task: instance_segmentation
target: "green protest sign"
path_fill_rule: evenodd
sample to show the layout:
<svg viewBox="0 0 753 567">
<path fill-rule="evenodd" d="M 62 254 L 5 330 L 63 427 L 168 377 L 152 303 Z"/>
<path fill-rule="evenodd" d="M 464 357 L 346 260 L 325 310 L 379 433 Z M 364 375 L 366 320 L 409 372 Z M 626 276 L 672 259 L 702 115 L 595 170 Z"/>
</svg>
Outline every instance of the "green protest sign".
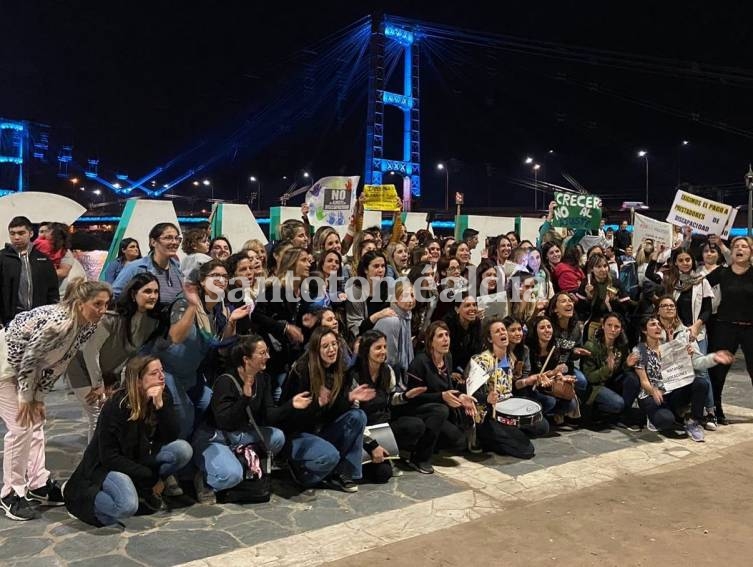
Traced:
<svg viewBox="0 0 753 567">
<path fill-rule="evenodd" d="M 599 228 L 601 217 L 601 211 L 602 203 L 600 198 L 596 196 L 586 194 L 555 192 L 555 199 L 556 207 L 554 208 L 552 225 L 556 227 L 563 227 L 575 229 L 595 230 Z"/>
</svg>

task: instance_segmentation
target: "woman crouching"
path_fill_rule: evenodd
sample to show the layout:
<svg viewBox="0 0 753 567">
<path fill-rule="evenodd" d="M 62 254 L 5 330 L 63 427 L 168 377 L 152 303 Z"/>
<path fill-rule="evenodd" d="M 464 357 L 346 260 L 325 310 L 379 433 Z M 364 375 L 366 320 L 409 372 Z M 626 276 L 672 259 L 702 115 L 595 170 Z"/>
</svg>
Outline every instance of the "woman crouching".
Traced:
<svg viewBox="0 0 753 567">
<path fill-rule="evenodd" d="M 527 435 L 543 435 L 548 433 L 548 422 L 543 419 L 535 424 L 521 428 L 496 420 L 495 408 L 498 403 L 513 396 L 513 369 L 515 362 L 514 356 L 509 348 L 509 340 L 504 322 L 498 318 L 490 318 L 484 325 L 482 334 L 486 350 L 472 357 L 466 384 L 472 383 L 474 368 L 478 367 L 487 380 L 472 393 L 477 403 L 477 438 L 484 450 L 526 459 L 534 457 L 534 447 Z"/>
<path fill-rule="evenodd" d="M 88 446 L 80 463 L 65 487 L 64 498 L 68 511 L 82 521 L 95 526 L 111 525 L 138 513 L 149 513 L 159 510 L 162 505 L 161 493 L 164 487 L 163 479 L 181 469 L 192 459 L 192 448 L 187 442 L 178 439 L 179 426 L 170 394 L 165 388 L 164 373 L 160 359 L 150 356 L 138 356 L 128 362 L 122 387 L 104 404 L 93 440 Z"/>
</svg>

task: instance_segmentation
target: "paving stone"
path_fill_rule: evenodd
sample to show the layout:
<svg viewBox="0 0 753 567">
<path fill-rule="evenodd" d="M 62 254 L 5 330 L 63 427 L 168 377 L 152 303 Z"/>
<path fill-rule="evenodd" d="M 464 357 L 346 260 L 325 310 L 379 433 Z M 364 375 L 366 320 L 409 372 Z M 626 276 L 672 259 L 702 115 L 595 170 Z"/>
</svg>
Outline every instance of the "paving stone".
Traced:
<svg viewBox="0 0 753 567">
<path fill-rule="evenodd" d="M 63 559 L 67 561 L 73 561 L 102 556 L 110 553 L 116 549 L 123 536 L 119 533 L 113 533 L 113 528 L 108 528 L 101 530 L 95 529 L 89 532 L 82 532 L 67 538 L 54 546 L 55 553 Z"/>
<path fill-rule="evenodd" d="M 53 556 L 36 556 L 29 559 L 3 563 L 9 567 L 63 567 L 69 564 L 61 559 Z"/>
<path fill-rule="evenodd" d="M 142 535 L 135 535 L 130 538 L 126 546 L 126 552 L 129 557 L 146 564 L 163 566 L 174 565 L 228 552 L 241 546 L 237 540 L 226 532 L 214 530 L 187 530 L 185 531 L 165 533 L 158 531 Z"/>
<path fill-rule="evenodd" d="M 48 526 L 45 522 L 41 521 L 20 522 L 7 519 L 4 514 L 0 518 L 0 539 L 19 537 L 25 537 L 42 536 L 46 533 Z"/>
<path fill-rule="evenodd" d="M 0 556 L 3 560 L 8 559 L 27 558 L 40 554 L 52 544 L 52 540 L 45 537 L 13 537 L 4 540 L 0 545 Z"/>
<path fill-rule="evenodd" d="M 78 561 L 67 564 L 70 567 L 143 567 L 142 564 L 122 555 L 106 555 L 95 558 Z"/>
</svg>

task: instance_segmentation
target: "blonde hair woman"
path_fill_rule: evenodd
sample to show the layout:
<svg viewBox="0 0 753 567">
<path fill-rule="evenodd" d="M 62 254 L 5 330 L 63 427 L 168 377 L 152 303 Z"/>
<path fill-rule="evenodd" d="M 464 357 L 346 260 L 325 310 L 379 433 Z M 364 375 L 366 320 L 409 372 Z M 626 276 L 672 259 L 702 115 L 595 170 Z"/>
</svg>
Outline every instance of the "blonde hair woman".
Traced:
<svg viewBox="0 0 753 567">
<path fill-rule="evenodd" d="M 66 485 L 65 504 L 71 514 L 89 524 L 97 526 L 112 525 L 141 511 L 147 513 L 159 510 L 162 506 L 163 479 L 187 465 L 193 455 L 190 443 L 178 439 L 178 423 L 171 397 L 165 386 L 165 374 L 159 359 L 152 356 L 138 356 L 131 359 L 126 366 L 123 386 L 104 405 L 94 438 L 87 448 L 81 462 Z"/>
<path fill-rule="evenodd" d="M 2 508 L 9 519 L 24 521 L 35 518 L 36 514 L 29 504 L 30 498 L 44 505 L 62 505 L 62 495 L 59 487 L 45 467 L 45 443 L 43 427 L 46 413 L 44 398 L 86 341 L 91 338 L 113 295 L 109 284 L 76 279 L 69 284 L 64 300 L 58 304 L 43 306 L 17 315 L 4 330 L 0 330 L 0 415 L 7 429 L 4 445 L 3 466 Z"/>
</svg>

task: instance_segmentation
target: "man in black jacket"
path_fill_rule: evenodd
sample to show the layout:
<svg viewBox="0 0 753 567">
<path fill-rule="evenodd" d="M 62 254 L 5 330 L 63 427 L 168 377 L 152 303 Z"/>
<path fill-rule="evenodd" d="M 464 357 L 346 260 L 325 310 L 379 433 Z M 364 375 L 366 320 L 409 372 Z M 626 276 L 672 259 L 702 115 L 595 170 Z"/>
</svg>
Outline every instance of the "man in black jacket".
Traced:
<svg viewBox="0 0 753 567">
<path fill-rule="evenodd" d="M 0 324 L 7 325 L 18 313 L 40 306 L 59 302 L 58 279 L 52 261 L 32 246 L 31 241 L 33 234 L 31 222 L 28 218 L 20 216 L 12 219 L 9 225 L 10 242 L 0 253 Z"/>
</svg>

